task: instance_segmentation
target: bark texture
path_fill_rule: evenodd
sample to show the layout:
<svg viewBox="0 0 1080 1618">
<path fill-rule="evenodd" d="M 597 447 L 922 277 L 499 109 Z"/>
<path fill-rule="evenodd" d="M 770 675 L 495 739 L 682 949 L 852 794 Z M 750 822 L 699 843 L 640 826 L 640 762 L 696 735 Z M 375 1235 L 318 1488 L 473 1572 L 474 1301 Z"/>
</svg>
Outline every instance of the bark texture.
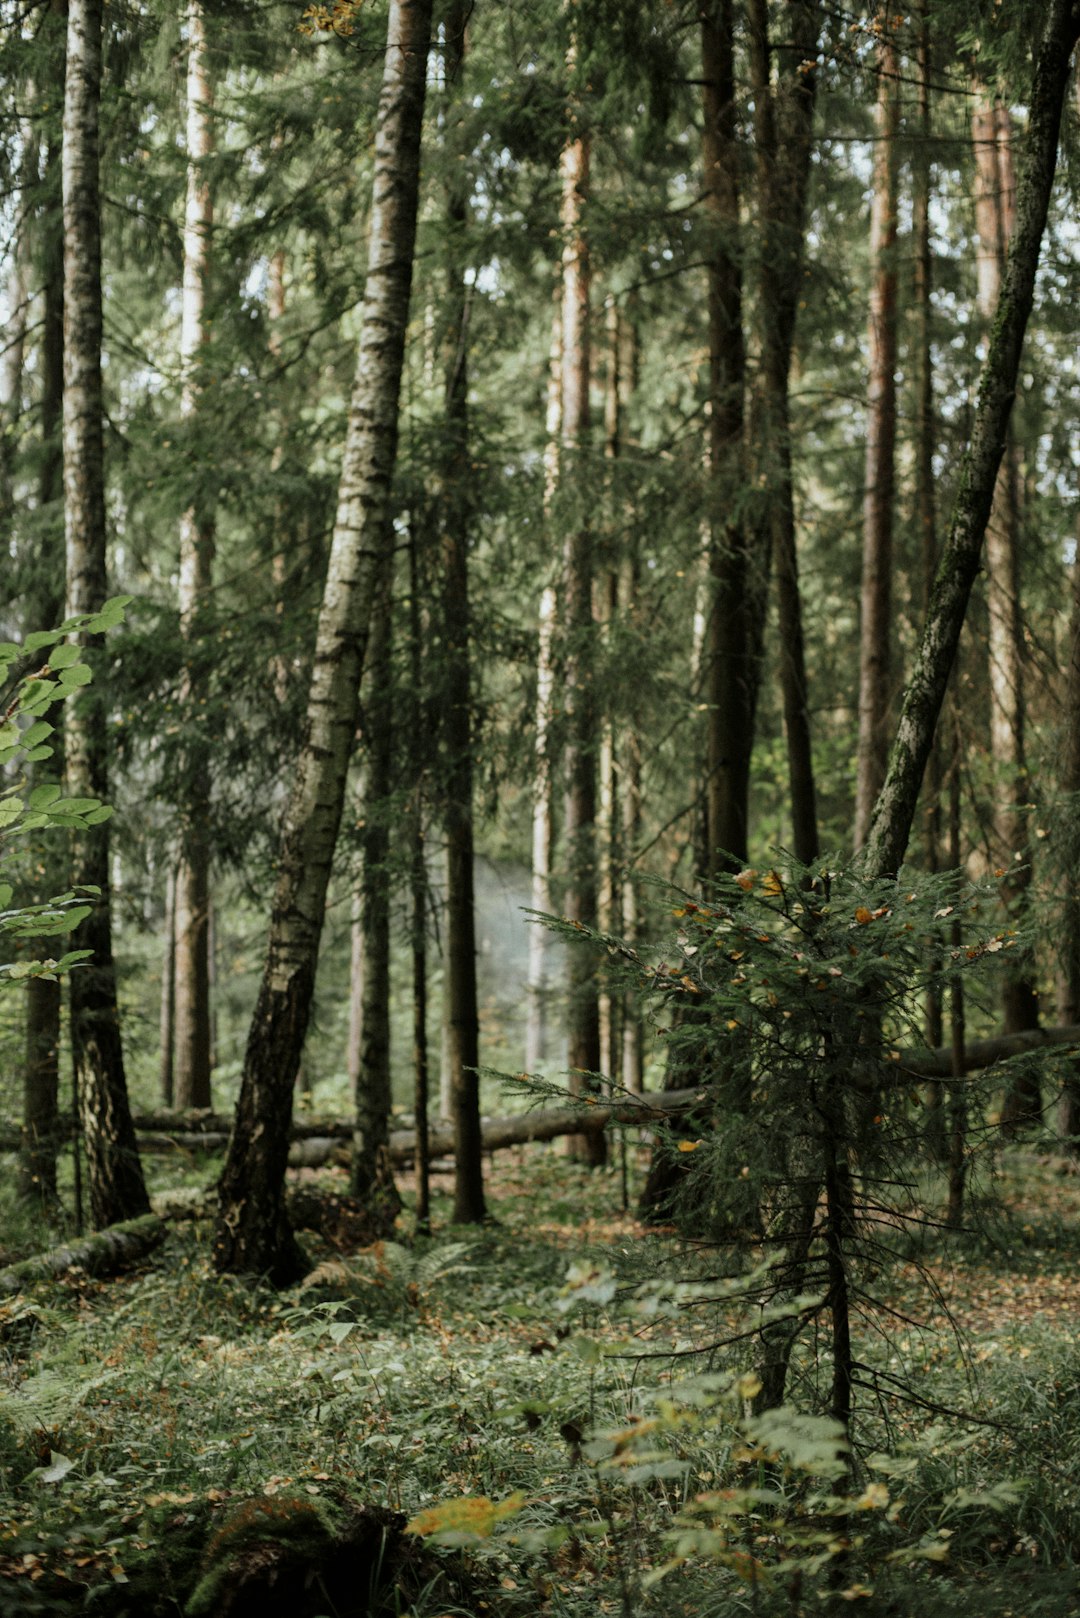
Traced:
<svg viewBox="0 0 1080 1618">
<path fill-rule="evenodd" d="M 708 251 L 708 333 L 710 372 L 710 403 L 708 452 L 710 597 L 706 630 L 706 876 L 747 858 L 749 778 L 756 684 L 752 576 L 747 524 L 740 510 L 744 492 L 743 436 L 745 375 L 734 64 L 733 9 L 731 0 L 710 0 L 699 7 L 703 80 L 705 209 L 710 231 Z"/>
<path fill-rule="evenodd" d="M 63 442 L 67 600 L 68 616 L 92 613 L 103 605 L 107 595 L 101 347 L 102 333 L 99 158 L 102 22 L 101 0 L 69 0 L 62 160 L 65 270 Z M 109 826 L 107 822 L 80 833 L 73 843 L 73 881 L 101 889 L 95 908 L 73 937 L 74 946 L 94 951 L 90 963 L 71 974 L 71 1037 L 93 1225 L 101 1228 L 149 1211 L 129 1107 L 117 1005 L 109 896 Z M 91 638 L 83 637 L 97 666 L 94 685 L 68 705 L 66 717 L 66 780 L 70 796 L 108 799 L 107 684 Z"/>
<path fill-rule="evenodd" d="M 443 659 L 444 823 L 447 859 L 445 996 L 450 1106 L 455 1145 L 454 1222 L 479 1223 L 485 1216 L 479 1094 L 479 1039 L 474 892 L 474 812 L 471 611 L 468 557 L 471 522 L 468 397 L 469 307 L 465 279 L 465 234 L 468 222 L 467 185 L 463 152 L 456 152 L 446 195 L 448 257 L 445 292 L 444 369 L 445 458 L 439 494 L 439 522 Z M 446 82 L 451 115 L 461 113 L 468 5 L 454 0 L 445 23 Z"/>
<path fill-rule="evenodd" d="M 1080 1021 L 1080 826 L 1076 815 L 1080 802 L 1080 555 L 1072 567 L 1072 606 L 1069 625 L 1060 757 L 1059 792 L 1062 800 L 1059 827 L 1059 856 L 1064 867 L 1064 901 L 1058 945 L 1057 1006 L 1059 1020 Z M 1080 1153 L 1080 1065 L 1074 1065 L 1068 1076 L 1062 1098 L 1059 1129 L 1073 1155 Z"/>
<path fill-rule="evenodd" d="M 200 645 L 211 588 L 214 545 L 213 514 L 201 492 L 181 518 L 179 546 L 179 609 L 186 664 L 180 695 L 188 735 L 179 852 L 175 881 L 174 1098 L 179 1107 L 211 1105 L 211 1031 L 209 941 L 210 868 L 210 755 L 205 727 L 206 679 Z M 183 255 L 180 358 L 182 374 L 181 420 L 190 426 L 197 416 L 202 388 L 200 372 L 207 333 L 205 313 L 210 267 L 210 241 L 213 217 L 207 164 L 213 152 L 212 93 L 208 71 L 206 28 L 200 0 L 189 0 L 187 11 L 187 170 Z"/>
<path fill-rule="evenodd" d="M 580 491 L 584 490 L 590 430 L 591 330 L 591 264 L 584 219 L 590 180 L 591 146 L 589 136 L 580 126 L 580 109 L 575 106 L 560 163 L 562 252 L 560 488 L 572 480 L 580 498 L 569 516 L 563 555 L 563 707 L 566 741 L 564 755 L 565 791 L 563 820 L 566 876 L 563 912 L 572 923 L 591 928 L 597 920 L 596 831 L 597 791 L 597 718 L 593 680 L 595 622 L 593 615 L 594 540 L 592 530 L 581 507 Z M 571 1090 L 584 1091 L 600 1068 L 599 994 L 595 958 L 590 948 L 572 946 L 567 953 L 567 1058 Z M 605 1161 L 605 1146 L 601 1137 L 570 1137 L 569 1152 L 595 1165 Z"/>
<path fill-rule="evenodd" d="M 897 60 L 887 7 L 878 14 L 877 92 L 870 229 L 871 288 L 868 333 L 868 409 L 863 520 L 857 763 L 854 841 L 856 851 L 863 847 L 886 769 L 890 696 L 890 668 L 893 513 L 895 479 L 897 324 L 897 137 L 899 112 Z"/>
<path fill-rule="evenodd" d="M 54 1279 L 77 1267 L 89 1276 L 111 1273 L 143 1258 L 162 1242 L 166 1233 L 165 1221 L 153 1213 L 148 1213 L 107 1228 L 85 1239 L 57 1247 L 42 1255 L 23 1261 L 0 1272 L 0 1296 L 16 1294 L 38 1281 Z"/>
<path fill-rule="evenodd" d="M 1017 191 L 1016 226 L 980 383 L 971 439 L 962 461 L 959 487 L 920 645 L 908 682 L 885 781 L 878 798 L 863 857 L 866 870 L 882 876 L 896 874 L 907 846 L 922 781 L 982 548 L 998 470 L 1002 459 L 1056 165 L 1062 111 L 1072 51 L 1080 34 L 1080 9 L 1073 0 L 1050 0 L 1037 50 L 1027 136 Z"/>
<path fill-rule="evenodd" d="M 816 61 L 821 21 L 817 0 L 797 0 L 786 9 L 791 32 L 787 57 L 774 87 L 766 0 L 750 0 L 751 73 L 755 100 L 755 138 L 761 231 L 758 271 L 761 330 L 761 360 L 758 401 L 763 443 L 767 530 L 775 576 L 778 611 L 780 674 L 790 787 L 793 853 L 806 865 L 817 858 L 819 848 L 793 486 L 789 385 L 797 311 L 802 287 L 805 226 L 817 82 Z"/>
<path fill-rule="evenodd" d="M 328 882 L 345 796 L 348 768 L 358 716 L 358 693 L 372 608 L 388 570 L 392 542 L 390 492 L 397 445 L 398 402 L 414 257 L 421 136 L 432 0 L 391 0 L 388 18 L 387 47 L 377 120 L 372 213 L 358 370 L 351 404 L 334 532 L 318 627 L 306 718 L 291 797 L 284 819 L 267 957 L 246 1050 L 236 1123 L 222 1179 L 213 1257 L 220 1271 L 267 1274 L 278 1283 L 294 1279 L 303 1263 L 288 1223 L 283 1195 L 293 1088 L 308 1022 Z"/>
</svg>

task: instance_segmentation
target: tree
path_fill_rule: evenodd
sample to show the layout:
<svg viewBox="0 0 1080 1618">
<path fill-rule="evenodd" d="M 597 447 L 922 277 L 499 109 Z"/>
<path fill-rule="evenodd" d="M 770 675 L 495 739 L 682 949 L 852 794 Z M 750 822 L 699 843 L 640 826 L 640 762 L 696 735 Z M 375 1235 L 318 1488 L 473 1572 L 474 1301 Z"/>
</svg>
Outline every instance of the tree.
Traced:
<svg viewBox="0 0 1080 1618">
<path fill-rule="evenodd" d="M 859 850 L 865 842 L 886 765 L 890 667 L 893 507 L 895 482 L 897 322 L 897 136 L 899 112 L 897 55 L 891 33 L 892 22 L 886 5 L 874 24 L 879 37 L 876 59 L 877 93 L 870 229 L 871 287 L 868 340 L 868 417 L 863 524 L 863 556 L 860 625 L 859 719 L 854 844 Z"/>
<path fill-rule="evenodd" d="M 304 1266 L 285 1212 L 283 1193 L 293 1086 L 308 1025 L 325 900 L 344 801 L 370 622 L 392 554 L 391 486 L 397 447 L 398 401 L 411 287 L 419 185 L 420 149 L 432 0 L 390 0 L 383 76 L 377 118 L 373 201 L 360 343 L 330 556 L 320 612 L 304 730 L 293 787 L 282 825 L 277 879 L 264 969 L 248 1039 L 235 1127 L 221 1182 L 213 1253 L 218 1270 L 266 1274 L 279 1285 L 293 1279 Z"/>
<path fill-rule="evenodd" d="M 864 852 L 865 869 L 879 875 L 895 874 L 903 859 L 934 734 L 979 561 L 1005 443 L 1055 171 L 1062 112 L 1072 52 L 1080 35 L 1080 8 L 1066 0 L 1050 0 L 1037 50 L 1027 136 L 1017 190 L 1016 225 L 981 376 L 970 442 L 963 458 L 959 487 L 919 648 L 906 684 L 901 713 L 885 779 L 875 807 Z"/>
<path fill-rule="evenodd" d="M 102 27 L 101 0 L 69 0 L 63 136 L 64 286 L 64 362 L 63 451 L 68 617 L 78 617 L 101 610 L 107 594 L 101 339 L 102 334 L 99 157 Z M 72 864 L 76 884 L 98 888 L 101 898 L 76 933 L 77 946 L 92 951 L 92 965 L 74 976 L 71 983 L 71 1037 L 93 1223 L 100 1228 L 150 1211 L 128 1101 L 117 1000 L 110 905 L 109 831 L 105 821 L 76 835 Z M 66 785 L 70 797 L 103 800 L 108 796 L 107 684 L 99 679 L 92 692 L 70 705 L 66 734 Z M 84 630 L 77 639 L 93 656 L 97 637 Z"/>
<path fill-rule="evenodd" d="M 174 1032 L 175 1046 L 174 1101 L 179 1108 L 211 1106 L 211 1027 L 209 949 L 210 866 L 209 741 L 207 722 L 204 636 L 206 611 L 211 588 L 214 542 L 213 515 L 200 488 L 183 514 L 180 526 L 179 587 L 180 624 L 188 657 L 180 697 L 191 739 L 185 773 L 186 792 L 175 881 Z M 213 101 L 207 61 L 206 26 L 200 0 L 189 0 L 187 15 L 187 182 L 184 227 L 180 360 L 182 372 L 181 420 L 191 422 L 197 413 L 201 386 L 202 353 L 207 335 L 205 315 L 213 213 L 207 165 L 213 149 Z"/>
</svg>

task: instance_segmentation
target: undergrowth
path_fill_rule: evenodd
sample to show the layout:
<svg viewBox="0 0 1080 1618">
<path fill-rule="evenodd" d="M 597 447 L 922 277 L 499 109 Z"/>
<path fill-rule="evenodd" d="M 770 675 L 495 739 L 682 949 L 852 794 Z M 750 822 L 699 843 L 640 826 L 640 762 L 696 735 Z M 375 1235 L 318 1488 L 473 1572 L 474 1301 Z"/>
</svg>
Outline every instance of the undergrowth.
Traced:
<svg viewBox="0 0 1080 1618">
<path fill-rule="evenodd" d="M 334 1524 L 363 1509 L 422 1530 L 425 1561 L 392 1600 L 416 1618 L 582 1617 L 596 1612 L 712 1618 L 817 1612 L 837 1604 L 878 1614 L 944 1615 L 977 1604 L 982 1612 L 1061 1618 L 1077 1609 L 1080 1542 L 1073 1481 L 1080 1471 L 1080 1289 L 1074 1182 L 1015 1152 L 1002 1167 L 1010 1204 L 995 1228 L 921 1244 L 885 1280 L 894 1319 L 863 1323 L 853 1476 L 837 1463 L 836 1434 L 815 1418 L 815 1343 L 809 1337 L 792 1369 L 793 1411 L 770 1423 L 755 1413 L 753 1365 L 745 1342 L 719 1348 L 738 1313 L 730 1282 L 714 1279 L 715 1255 L 690 1253 L 618 1211 L 618 1175 L 586 1172 L 536 1148 L 500 1160 L 492 1189 L 497 1225 L 381 1244 L 356 1255 L 326 1252 L 306 1285 L 282 1297 L 210 1274 L 205 1229 L 179 1225 L 150 1268 L 107 1284 L 76 1277 L 4 1304 L 0 1419 L 0 1612 L 183 1613 L 207 1581 L 207 1549 L 231 1522 L 262 1522 L 272 1501 L 285 1521 L 315 1524 L 327 1544 Z"/>
</svg>

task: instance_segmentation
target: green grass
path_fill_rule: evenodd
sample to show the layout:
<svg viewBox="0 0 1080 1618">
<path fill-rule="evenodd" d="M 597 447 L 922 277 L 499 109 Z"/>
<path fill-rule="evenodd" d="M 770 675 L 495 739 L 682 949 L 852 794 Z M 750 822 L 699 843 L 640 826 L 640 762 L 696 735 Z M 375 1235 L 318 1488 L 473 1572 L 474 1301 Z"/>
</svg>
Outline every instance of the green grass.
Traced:
<svg viewBox="0 0 1080 1618">
<path fill-rule="evenodd" d="M 408 1598 L 416 1618 L 620 1615 L 796 1614 L 839 1608 L 920 1617 L 976 1608 L 988 1618 L 1062 1618 L 1076 1610 L 1080 1538 L 1073 1480 L 1080 1475 L 1080 1328 L 1075 1189 L 1019 1153 L 1009 1159 L 1008 1205 L 996 1234 L 920 1248 L 965 1332 L 963 1350 L 927 1302 L 913 1264 L 876 1278 L 876 1288 L 927 1323 L 866 1334 L 858 1349 L 871 1367 L 901 1378 L 924 1404 L 860 1393 L 858 1490 L 884 1481 L 889 1494 L 857 1512 L 858 1544 L 820 1568 L 798 1566 L 840 1532 L 813 1474 L 821 1449 L 772 1463 L 745 1457 L 742 1398 L 722 1383 L 753 1365 L 752 1343 L 713 1351 L 734 1304 L 679 1293 L 673 1281 L 712 1269 L 711 1255 L 680 1255 L 670 1237 L 645 1231 L 620 1212 L 617 1172 L 589 1175 L 548 1150 L 532 1149 L 501 1156 L 492 1189 L 497 1222 L 481 1231 L 449 1228 L 445 1196 L 436 1197 L 436 1237 L 414 1244 L 405 1219 L 399 1241 L 357 1256 L 323 1252 L 316 1282 L 282 1296 L 213 1276 L 206 1263 L 208 1229 L 181 1225 L 143 1272 L 103 1284 L 76 1277 L 4 1308 L 0 1416 L 0 1612 L 181 1613 L 210 1538 L 245 1503 L 306 1498 L 339 1511 L 344 1500 L 413 1515 L 464 1497 L 513 1502 L 490 1534 L 434 1542 Z M 698 1494 L 717 1498 L 763 1485 L 767 1495 L 747 1501 L 732 1528 L 652 1582 L 675 1548 L 680 1517 Z M 811 1408 L 816 1375 L 807 1343 L 793 1383 L 802 1409 Z M 976 1420 L 955 1420 L 928 1405 L 957 1410 Z"/>
</svg>

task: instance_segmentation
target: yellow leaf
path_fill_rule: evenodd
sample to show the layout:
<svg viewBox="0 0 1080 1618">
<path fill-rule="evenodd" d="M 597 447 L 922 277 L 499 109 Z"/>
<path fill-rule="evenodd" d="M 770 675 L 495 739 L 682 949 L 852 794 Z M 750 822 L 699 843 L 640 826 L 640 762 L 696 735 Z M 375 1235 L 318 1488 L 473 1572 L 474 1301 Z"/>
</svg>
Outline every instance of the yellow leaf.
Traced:
<svg viewBox="0 0 1080 1618">
<path fill-rule="evenodd" d="M 872 917 L 871 913 L 865 906 L 859 906 L 855 912 L 855 921 L 860 925 L 866 925 L 871 921 Z"/>
<path fill-rule="evenodd" d="M 520 1511 L 525 1503 L 525 1495 L 518 1490 L 504 1501 L 497 1503 L 486 1497 L 464 1497 L 443 1502 L 420 1513 L 407 1524 L 405 1531 L 423 1537 L 444 1532 L 469 1533 L 481 1538 L 489 1536 L 497 1522 Z"/>
<path fill-rule="evenodd" d="M 760 1377 L 755 1372 L 746 1372 L 738 1379 L 737 1390 L 740 1396 L 745 1399 L 754 1399 L 760 1391 L 763 1385 Z"/>
<path fill-rule="evenodd" d="M 860 1510 L 871 1509 L 881 1509 L 888 1505 L 890 1497 L 888 1487 L 882 1482 L 872 1482 L 865 1489 L 862 1494 L 855 1502 L 855 1507 Z"/>
<path fill-rule="evenodd" d="M 764 893 L 771 896 L 777 896 L 783 893 L 783 885 L 780 876 L 775 870 L 771 870 L 765 878 L 762 885 Z"/>
<path fill-rule="evenodd" d="M 744 891 L 749 892 L 753 889 L 754 880 L 757 875 L 757 870 L 748 868 L 739 873 L 735 879 L 736 883 Z"/>
<path fill-rule="evenodd" d="M 698 1149 L 703 1143 L 699 1140 L 695 1141 L 681 1140 L 678 1144 L 678 1151 L 685 1153 L 689 1153 Z"/>
</svg>

